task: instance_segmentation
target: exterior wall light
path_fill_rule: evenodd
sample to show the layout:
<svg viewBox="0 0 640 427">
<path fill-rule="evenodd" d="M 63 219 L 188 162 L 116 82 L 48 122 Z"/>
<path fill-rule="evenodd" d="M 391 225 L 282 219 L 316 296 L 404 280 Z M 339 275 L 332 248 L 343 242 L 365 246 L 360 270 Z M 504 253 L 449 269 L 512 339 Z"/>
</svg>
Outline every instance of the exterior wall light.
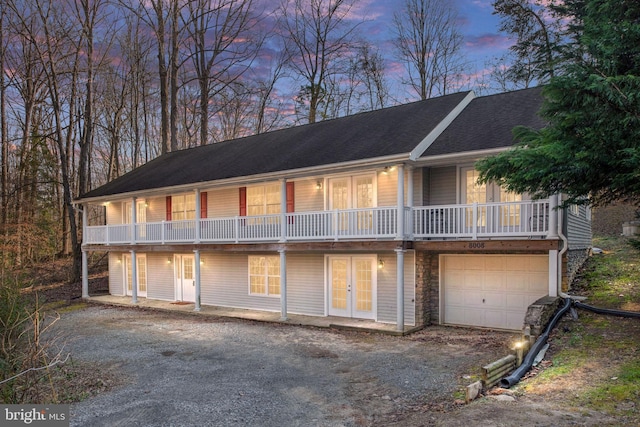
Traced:
<svg viewBox="0 0 640 427">
<path fill-rule="evenodd" d="M 321 190 L 322 188 L 322 181 L 320 180 L 318 180 L 316 184 L 316 188 L 317 190 Z"/>
<path fill-rule="evenodd" d="M 385 264 L 383 259 L 379 259 L 378 264 L 378 269 L 382 269 L 384 267 L 384 263 Z"/>
</svg>

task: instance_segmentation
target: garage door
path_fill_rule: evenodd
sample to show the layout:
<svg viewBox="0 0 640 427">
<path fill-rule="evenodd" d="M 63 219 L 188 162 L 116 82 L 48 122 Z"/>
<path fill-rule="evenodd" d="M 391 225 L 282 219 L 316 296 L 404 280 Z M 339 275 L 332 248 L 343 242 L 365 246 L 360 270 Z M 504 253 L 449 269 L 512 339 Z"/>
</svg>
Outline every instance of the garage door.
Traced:
<svg viewBox="0 0 640 427">
<path fill-rule="evenodd" d="M 444 313 L 443 320 L 448 324 L 478 326 L 514 330 L 521 330 L 527 307 L 539 298 L 548 294 L 548 256 L 544 255 L 442 255 L 440 259 L 441 263 L 442 281 L 441 294 L 443 298 L 442 307 Z"/>
</svg>

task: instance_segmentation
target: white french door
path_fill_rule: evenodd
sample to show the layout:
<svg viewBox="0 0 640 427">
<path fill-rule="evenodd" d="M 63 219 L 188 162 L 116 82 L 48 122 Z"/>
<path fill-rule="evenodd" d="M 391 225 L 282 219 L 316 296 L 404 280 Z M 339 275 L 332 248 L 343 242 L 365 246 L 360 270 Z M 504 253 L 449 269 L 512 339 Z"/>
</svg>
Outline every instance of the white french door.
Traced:
<svg viewBox="0 0 640 427">
<path fill-rule="evenodd" d="M 328 314 L 334 316 L 372 319 L 376 319 L 376 282 L 375 257 L 367 255 L 349 256 L 327 256 L 328 282 Z"/>
<path fill-rule="evenodd" d="M 472 167 L 461 169 L 461 203 L 466 204 L 472 204 L 476 203 L 481 204 L 511 202 L 518 202 L 523 200 L 522 195 L 516 193 L 508 192 L 495 183 L 482 184 L 478 184 L 479 172 Z M 484 208 L 478 211 L 476 219 L 476 224 L 478 227 L 497 226 L 502 228 L 520 226 L 522 221 L 520 207 L 512 205 L 511 206 L 503 205 L 491 210 Z M 466 218 L 465 227 L 473 227 L 473 213 L 470 207 L 465 216 Z"/>
<path fill-rule="evenodd" d="M 351 214 L 348 212 L 339 212 L 336 227 L 342 231 L 352 229 L 361 231 L 373 228 L 372 211 L 365 208 L 375 207 L 376 203 L 375 197 L 374 178 L 376 176 L 367 174 L 358 176 L 333 178 L 329 179 L 328 208 L 330 210 L 365 209 Z"/>
<path fill-rule="evenodd" d="M 195 302 L 195 268 L 194 255 L 175 255 L 174 259 L 175 290 L 176 300 L 187 302 Z"/>
<path fill-rule="evenodd" d="M 146 256 L 143 254 L 136 254 L 137 288 L 137 296 L 143 297 L 147 297 L 147 271 Z M 132 295 L 133 284 L 132 269 L 132 259 L 130 254 L 123 254 L 124 268 L 124 276 L 126 292 L 126 295 Z"/>
</svg>

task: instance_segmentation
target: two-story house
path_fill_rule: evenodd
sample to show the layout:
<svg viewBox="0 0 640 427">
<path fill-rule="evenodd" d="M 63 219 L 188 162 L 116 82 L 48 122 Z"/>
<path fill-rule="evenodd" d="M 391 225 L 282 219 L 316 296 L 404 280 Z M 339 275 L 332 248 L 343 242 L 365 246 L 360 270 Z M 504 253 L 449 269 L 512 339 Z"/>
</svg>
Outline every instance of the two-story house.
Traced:
<svg viewBox="0 0 640 427">
<path fill-rule="evenodd" d="M 545 126 L 537 114 L 542 101 L 540 88 L 481 97 L 465 92 L 166 154 L 78 198 L 77 204 L 106 206 L 106 225 L 88 225 L 85 217 L 83 232 L 83 297 L 89 297 L 86 264 L 88 251 L 108 251 L 110 294 L 130 295 L 134 304 L 140 298 L 193 303 L 195 311 L 206 305 L 280 312 L 283 320 L 290 314 L 360 318 L 395 324 L 398 330 L 434 323 L 520 330 L 528 305 L 544 295 L 557 296 L 569 282 L 576 267 L 585 259 L 591 246 L 590 215 L 587 207 L 557 209 L 560 195 L 544 200 L 532 200 L 525 194 L 508 193 L 496 185 L 479 185 L 473 165 L 477 159 L 508 149 L 514 142 L 511 130 L 515 125 Z"/>
</svg>

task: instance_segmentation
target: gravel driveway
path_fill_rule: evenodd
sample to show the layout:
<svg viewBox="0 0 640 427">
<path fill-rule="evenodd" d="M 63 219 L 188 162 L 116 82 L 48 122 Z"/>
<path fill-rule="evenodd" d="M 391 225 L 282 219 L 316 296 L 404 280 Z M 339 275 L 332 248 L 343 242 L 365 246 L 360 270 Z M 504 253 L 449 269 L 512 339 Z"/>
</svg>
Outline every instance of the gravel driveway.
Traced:
<svg viewBox="0 0 640 427">
<path fill-rule="evenodd" d="M 452 328 L 431 327 L 407 337 L 397 337 L 361 332 L 349 332 L 225 319 L 211 319 L 135 309 L 90 306 L 84 309 L 63 314 L 56 326 L 64 336 L 66 348 L 75 360 L 92 363 L 103 372 L 117 375 L 122 380 L 114 389 L 71 406 L 71 426 L 356 426 L 379 425 L 428 425 L 431 411 L 442 405 L 450 405 L 455 391 L 472 381 L 462 376 L 478 373 L 479 367 L 506 354 L 511 334 Z"/>
</svg>

